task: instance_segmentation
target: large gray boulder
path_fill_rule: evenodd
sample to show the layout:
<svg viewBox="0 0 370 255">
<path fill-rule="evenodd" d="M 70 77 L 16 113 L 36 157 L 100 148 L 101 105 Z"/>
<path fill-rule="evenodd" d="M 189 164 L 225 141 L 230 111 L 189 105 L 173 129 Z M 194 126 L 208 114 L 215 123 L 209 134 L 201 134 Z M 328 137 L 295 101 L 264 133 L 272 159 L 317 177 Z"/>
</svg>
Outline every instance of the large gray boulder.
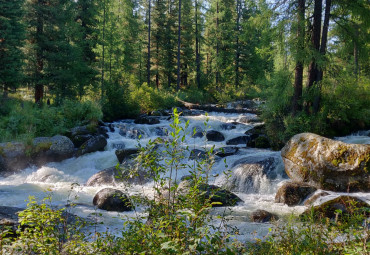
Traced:
<svg viewBox="0 0 370 255">
<path fill-rule="evenodd" d="M 98 208 L 103 210 L 112 211 L 116 211 L 120 212 L 127 211 L 131 211 L 133 207 L 127 195 L 122 192 L 122 191 L 114 189 L 108 188 L 106 188 L 101 190 L 94 196 L 93 200 L 93 204 Z"/>
<path fill-rule="evenodd" d="M 285 170 L 289 177 L 294 181 L 307 183 L 317 188 L 326 190 L 341 191 L 361 191 L 370 192 L 370 145 L 356 144 L 348 144 L 338 141 L 330 139 L 311 133 L 302 133 L 292 137 L 284 147 L 281 152 L 285 166 Z"/>
<path fill-rule="evenodd" d="M 23 143 L 17 142 L 9 142 L 5 143 L 0 143 L 0 174 L 4 175 L 12 173 L 23 169 L 27 167 L 29 163 L 29 157 L 28 157 L 31 151 L 30 150 L 27 154 L 26 152 L 26 147 Z"/>
<path fill-rule="evenodd" d="M 92 137 L 84 143 L 81 146 L 76 153 L 76 156 L 80 156 L 85 154 L 88 153 L 99 151 L 104 151 L 105 146 L 107 145 L 107 141 L 105 137 L 102 135 L 97 135 L 99 136 L 94 136 Z"/>
<path fill-rule="evenodd" d="M 125 160 L 130 158 L 139 153 L 139 149 L 135 148 L 130 148 L 126 149 L 120 149 L 115 151 L 115 154 L 119 162 L 120 163 L 121 163 Z"/>
<path fill-rule="evenodd" d="M 141 185 L 148 182 L 152 180 L 154 174 L 144 169 L 136 167 L 134 163 L 126 162 L 121 165 L 117 167 L 116 166 L 105 169 L 95 174 L 88 179 L 86 186 L 100 186 L 104 185 L 117 186 L 124 183 L 133 184 L 139 184 Z"/>
<path fill-rule="evenodd" d="M 33 140 L 33 144 L 32 153 L 33 163 L 38 165 L 42 165 L 49 162 L 56 162 L 61 161 L 70 157 L 73 156 L 74 150 L 74 145 L 72 141 L 66 136 L 57 135 L 52 137 L 38 137 Z"/>
</svg>

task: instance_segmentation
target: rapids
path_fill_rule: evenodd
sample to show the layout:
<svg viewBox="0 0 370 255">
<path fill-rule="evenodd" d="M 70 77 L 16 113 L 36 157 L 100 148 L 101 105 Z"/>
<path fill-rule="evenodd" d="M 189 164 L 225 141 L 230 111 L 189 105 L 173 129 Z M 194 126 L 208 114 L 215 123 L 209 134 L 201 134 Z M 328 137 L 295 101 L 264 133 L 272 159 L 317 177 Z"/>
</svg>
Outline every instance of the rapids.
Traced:
<svg viewBox="0 0 370 255">
<path fill-rule="evenodd" d="M 135 216 L 135 214 L 144 214 L 144 208 L 140 208 L 135 212 L 121 213 L 98 210 L 92 204 L 93 197 L 99 190 L 109 186 L 91 187 L 85 186 L 86 181 L 94 174 L 104 169 L 119 164 L 115 154 L 116 148 L 135 148 L 138 144 L 137 136 L 141 135 L 140 144 L 145 145 L 149 141 L 161 136 L 166 136 L 165 128 L 169 128 L 170 120 L 166 117 L 160 117 L 160 124 L 152 125 L 144 125 L 134 124 L 133 120 L 125 120 L 112 123 L 115 130 L 108 133 L 109 137 L 105 151 L 87 154 L 77 158 L 72 158 L 56 163 L 48 163 L 40 168 L 30 167 L 10 176 L 0 178 L 0 205 L 26 208 L 28 196 L 34 196 L 40 200 L 48 194 L 52 195 L 53 206 L 64 206 L 71 201 L 77 205 L 73 208 L 69 208 L 70 212 L 82 217 L 105 222 L 98 226 L 97 231 L 109 231 L 118 235 L 125 217 Z M 280 152 L 273 151 L 268 149 L 254 149 L 239 145 L 239 150 L 236 154 L 226 157 L 226 161 L 230 168 L 236 161 L 246 157 L 263 159 L 272 158 L 274 162 L 272 172 L 266 175 L 260 174 L 253 175 L 252 180 L 247 179 L 237 167 L 233 169 L 236 176 L 234 180 L 234 192 L 244 201 L 236 206 L 228 209 L 220 208 L 212 209 L 212 214 L 225 214 L 229 224 L 238 228 L 240 233 L 239 240 L 252 240 L 256 237 L 260 238 L 266 235 L 272 224 L 250 222 L 249 217 L 252 212 L 257 209 L 263 209 L 282 217 L 303 212 L 307 208 L 303 206 L 288 207 L 282 204 L 274 203 L 275 192 L 288 178 L 285 174 Z M 192 138 L 189 134 L 184 143 L 192 149 L 215 146 L 215 148 L 225 147 L 227 140 L 242 135 L 248 130 L 259 124 L 257 116 L 253 114 L 242 114 L 214 113 L 210 112 L 207 116 L 203 114 L 192 116 L 181 117 L 183 124 L 187 119 L 191 123 L 188 129 L 190 133 L 195 128 L 204 128 L 204 123 L 207 118 L 210 129 L 222 132 L 226 140 L 222 142 L 205 142 L 205 138 Z M 211 179 L 211 183 L 221 185 L 225 184 L 225 178 L 223 174 L 226 165 L 223 160 L 217 160 L 211 173 L 218 176 Z M 365 143 L 370 144 L 369 132 L 363 132 L 336 139 L 349 143 Z M 130 187 L 127 191 L 130 194 L 140 193 L 153 196 L 152 183 Z M 355 193 L 364 200 L 370 201 L 370 193 Z M 327 200 L 341 194 L 329 191 L 330 195 L 320 199 Z M 234 129 L 227 128 L 225 123 L 236 124 Z M 186 170 L 180 172 L 178 178 L 188 174 Z M 125 189 L 127 187 L 117 187 Z"/>
</svg>

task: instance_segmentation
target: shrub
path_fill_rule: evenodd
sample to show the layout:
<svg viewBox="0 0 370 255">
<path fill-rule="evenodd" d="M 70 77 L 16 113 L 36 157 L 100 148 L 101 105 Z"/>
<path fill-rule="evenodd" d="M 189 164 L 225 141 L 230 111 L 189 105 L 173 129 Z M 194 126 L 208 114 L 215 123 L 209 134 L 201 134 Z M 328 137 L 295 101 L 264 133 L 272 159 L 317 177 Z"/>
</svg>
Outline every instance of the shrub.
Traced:
<svg viewBox="0 0 370 255">
<path fill-rule="evenodd" d="M 52 136 L 57 134 L 61 134 L 73 127 L 90 123 L 95 123 L 102 118 L 102 113 L 99 106 L 95 103 L 90 101 L 83 102 L 71 101 L 66 101 L 60 106 L 36 105 L 28 101 L 23 101 L 13 100 L 11 104 L 14 105 L 8 115 L 2 116 L 0 118 L 0 130 L 2 134 L 0 138 L 0 141 L 4 141 L 17 140 L 24 141 L 37 136 Z"/>
<path fill-rule="evenodd" d="M 140 109 L 140 113 L 149 113 L 155 110 L 167 109 L 178 106 L 179 103 L 173 93 L 163 90 L 158 90 L 152 87 L 149 87 L 145 82 L 140 86 L 131 88 L 130 97 L 133 103 Z"/>
</svg>

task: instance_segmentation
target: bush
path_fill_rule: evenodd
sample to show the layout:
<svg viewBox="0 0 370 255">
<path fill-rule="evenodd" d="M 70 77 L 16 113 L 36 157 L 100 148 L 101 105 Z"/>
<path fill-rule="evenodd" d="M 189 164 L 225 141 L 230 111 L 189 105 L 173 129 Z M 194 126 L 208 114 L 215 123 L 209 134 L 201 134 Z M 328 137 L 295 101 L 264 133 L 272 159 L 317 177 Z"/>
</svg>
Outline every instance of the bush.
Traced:
<svg viewBox="0 0 370 255">
<path fill-rule="evenodd" d="M 359 211 L 342 219 L 342 221 L 333 221 L 326 218 L 317 219 L 315 215 L 304 216 L 303 221 L 293 216 L 288 220 L 281 223 L 276 223 L 275 227 L 270 230 L 270 234 L 265 240 L 257 239 L 255 243 L 247 243 L 247 254 L 274 254 L 278 255 L 283 254 L 335 254 L 339 255 L 344 254 L 368 254 L 370 247 L 370 231 L 365 211 Z M 337 214 L 341 214 L 342 210 L 337 210 Z"/>
<path fill-rule="evenodd" d="M 329 137 L 345 135 L 358 130 L 370 128 L 370 86 L 368 80 L 356 81 L 349 76 L 340 76 L 333 79 L 329 78 L 321 81 L 321 107 L 318 113 L 313 113 L 312 109 L 309 109 L 308 113 L 304 110 L 293 116 L 291 114 L 291 104 L 293 93 L 293 87 L 290 73 L 286 71 L 280 71 L 271 76 L 271 80 L 272 86 L 263 93 L 267 99 L 267 103 L 264 107 L 262 117 L 266 124 L 266 129 L 275 149 L 280 149 L 294 134 L 305 132 L 310 132 Z M 316 87 L 305 90 L 301 103 L 313 100 L 317 93 Z"/>
<path fill-rule="evenodd" d="M 140 113 L 149 113 L 155 110 L 165 109 L 169 109 L 175 107 L 179 105 L 179 103 L 173 93 L 165 90 L 158 90 L 152 87 L 149 87 L 145 82 L 140 86 L 131 88 L 130 95 L 132 102 L 140 109 Z"/>
<path fill-rule="evenodd" d="M 8 104 L 12 104 L 12 110 L 6 115 L 0 117 L 0 131 L 2 134 L 0 141 L 9 141 L 14 140 L 23 141 L 31 139 L 38 136 L 52 136 L 58 134 L 62 134 L 72 127 L 91 123 L 95 123 L 102 118 L 102 113 L 99 106 L 95 103 L 90 101 L 83 102 L 71 101 L 66 101 L 60 106 L 36 105 L 29 101 L 11 100 Z"/>
</svg>

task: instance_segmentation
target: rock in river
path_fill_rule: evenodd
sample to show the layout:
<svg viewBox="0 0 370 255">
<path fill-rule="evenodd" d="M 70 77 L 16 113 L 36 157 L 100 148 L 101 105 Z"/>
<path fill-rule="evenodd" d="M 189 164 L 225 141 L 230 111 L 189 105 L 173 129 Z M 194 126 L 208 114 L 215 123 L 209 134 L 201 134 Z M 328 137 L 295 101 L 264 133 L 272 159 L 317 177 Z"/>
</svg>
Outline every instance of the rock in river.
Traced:
<svg viewBox="0 0 370 255">
<path fill-rule="evenodd" d="M 127 195 L 122 192 L 122 191 L 110 188 L 106 188 L 101 190 L 94 196 L 93 200 L 93 204 L 97 206 L 100 209 L 110 211 L 116 211 L 120 212 L 127 211 L 131 211 L 132 209 L 132 205 Z"/>
<path fill-rule="evenodd" d="M 276 193 L 275 200 L 276 203 L 283 203 L 288 205 L 289 206 L 293 206 L 301 204 L 309 195 L 313 194 L 316 190 L 316 188 L 303 183 L 288 182 L 283 184 Z"/>
<path fill-rule="evenodd" d="M 281 152 L 285 165 L 285 170 L 289 177 L 294 181 L 301 182 L 305 182 L 317 188 L 326 190 L 341 191 L 361 191 L 370 192 L 370 145 L 362 144 L 348 144 L 330 139 L 311 133 L 303 133 L 293 136 L 290 140 L 284 147 Z"/>
<path fill-rule="evenodd" d="M 208 141 L 220 142 L 225 140 L 225 139 L 224 135 L 220 132 L 215 130 L 211 130 L 207 132 L 206 137 Z"/>
</svg>

